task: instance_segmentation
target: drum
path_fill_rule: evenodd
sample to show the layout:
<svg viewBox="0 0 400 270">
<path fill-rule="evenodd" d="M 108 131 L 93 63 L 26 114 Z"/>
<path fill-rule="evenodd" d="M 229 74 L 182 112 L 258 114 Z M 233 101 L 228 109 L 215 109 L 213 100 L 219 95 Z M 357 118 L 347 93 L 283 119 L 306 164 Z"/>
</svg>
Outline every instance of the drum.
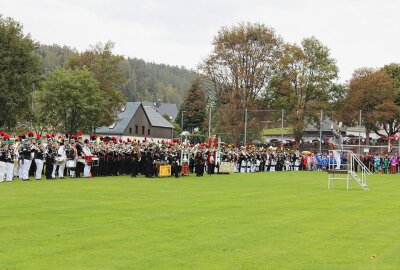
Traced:
<svg viewBox="0 0 400 270">
<path fill-rule="evenodd" d="M 59 166 L 63 164 L 65 161 L 65 159 L 61 157 L 57 157 L 56 159 L 55 157 L 55 164 Z"/>
<path fill-rule="evenodd" d="M 82 158 L 78 158 L 77 161 L 77 162 L 82 163 L 86 163 L 86 160 Z"/>
<path fill-rule="evenodd" d="M 91 166 L 92 162 L 92 160 L 93 156 L 85 156 L 85 160 L 87 165 L 90 166 Z"/>
<path fill-rule="evenodd" d="M 66 164 L 67 168 L 75 168 L 76 167 L 76 163 L 75 160 L 67 160 Z"/>
<path fill-rule="evenodd" d="M 92 165 L 95 166 L 99 166 L 99 158 L 95 157 L 93 157 L 92 160 Z"/>
</svg>

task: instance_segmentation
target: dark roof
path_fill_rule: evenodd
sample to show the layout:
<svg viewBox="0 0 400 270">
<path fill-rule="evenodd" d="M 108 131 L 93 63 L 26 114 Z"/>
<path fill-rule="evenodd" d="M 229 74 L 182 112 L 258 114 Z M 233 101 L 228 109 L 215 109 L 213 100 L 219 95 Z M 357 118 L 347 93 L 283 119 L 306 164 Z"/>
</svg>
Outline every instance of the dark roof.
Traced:
<svg viewBox="0 0 400 270">
<path fill-rule="evenodd" d="M 151 126 L 160 127 L 173 128 L 173 125 L 164 118 L 163 116 L 150 106 L 143 106 L 145 112 L 148 118 L 151 125 Z"/>
<path fill-rule="evenodd" d="M 170 116 L 174 122 L 178 114 L 178 109 L 176 104 L 168 103 L 142 102 L 143 106 L 150 106 L 162 115 L 166 115 Z"/>
<path fill-rule="evenodd" d="M 141 103 L 142 102 L 127 102 L 125 106 L 125 110 L 119 113 L 118 118 L 118 120 L 113 128 L 107 127 L 103 127 L 105 126 L 96 129 L 96 133 L 101 134 L 105 134 L 116 135 L 123 134 L 129 123 L 139 107 Z"/>
</svg>

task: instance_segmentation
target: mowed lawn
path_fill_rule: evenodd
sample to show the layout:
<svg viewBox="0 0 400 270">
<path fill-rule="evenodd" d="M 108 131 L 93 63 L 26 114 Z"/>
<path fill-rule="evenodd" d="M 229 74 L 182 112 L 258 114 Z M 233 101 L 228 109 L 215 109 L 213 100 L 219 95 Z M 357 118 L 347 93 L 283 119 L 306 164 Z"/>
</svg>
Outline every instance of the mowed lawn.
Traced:
<svg viewBox="0 0 400 270">
<path fill-rule="evenodd" d="M 40 181 L 0 183 L 0 269 L 231 269 L 400 269 L 400 175 L 373 175 L 368 178 L 369 192 L 362 191 L 355 182 L 352 190 L 346 191 L 344 182 L 338 183 L 333 191 L 327 191 L 327 174 L 315 172 L 277 172 L 273 173 L 218 175 L 213 176 L 158 179 L 119 177 L 73 180 Z"/>
</svg>

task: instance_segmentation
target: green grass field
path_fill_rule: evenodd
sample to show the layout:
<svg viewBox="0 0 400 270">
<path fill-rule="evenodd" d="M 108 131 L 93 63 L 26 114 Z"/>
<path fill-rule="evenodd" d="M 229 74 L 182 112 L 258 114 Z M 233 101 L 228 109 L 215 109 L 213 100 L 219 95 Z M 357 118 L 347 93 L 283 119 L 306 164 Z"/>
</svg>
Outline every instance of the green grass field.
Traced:
<svg viewBox="0 0 400 270">
<path fill-rule="evenodd" d="M 368 178 L 369 192 L 362 191 L 355 182 L 351 191 L 345 190 L 345 183 L 338 183 L 333 191 L 327 191 L 327 174 L 315 172 L 278 172 L 274 173 L 221 175 L 199 178 L 193 176 L 184 178 L 153 179 L 121 177 L 99 178 L 95 179 L 17 182 L 0 184 L 0 269 L 216 269 L 400 269 L 400 177 L 396 175 L 373 175 Z"/>
</svg>

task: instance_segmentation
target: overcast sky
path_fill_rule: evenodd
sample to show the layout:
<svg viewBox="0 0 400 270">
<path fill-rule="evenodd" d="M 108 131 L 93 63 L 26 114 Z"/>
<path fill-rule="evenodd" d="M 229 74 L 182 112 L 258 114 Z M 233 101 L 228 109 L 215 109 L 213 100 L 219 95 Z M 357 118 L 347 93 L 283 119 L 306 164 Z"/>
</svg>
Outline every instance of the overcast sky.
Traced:
<svg viewBox="0 0 400 270">
<path fill-rule="evenodd" d="M 126 56 L 142 58 L 147 61 L 195 68 L 202 58 L 208 55 L 212 48 L 211 43 L 219 28 L 245 21 L 263 23 L 274 28 L 287 42 L 298 43 L 305 37 L 314 36 L 330 48 L 331 54 L 337 61 L 342 82 L 349 79 L 354 69 L 362 67 L 379 67 L 392 62 L 400 62 L 400 1 L 392 0 L 297 0 L 249 0 L 245 1 L 233 0 L 168 0 L 67 0 L 63 1 L 49 0 L 0 0 L 0 13 L 7 17 L 11 17 L 23 24 L 25 32 L 29 32 L 35 40 L 45 44 L 57 44 L 71 46 L 81 51 L 98 42 L 111 40 L 116 43 L 115 52 Z"/>
</svg>

